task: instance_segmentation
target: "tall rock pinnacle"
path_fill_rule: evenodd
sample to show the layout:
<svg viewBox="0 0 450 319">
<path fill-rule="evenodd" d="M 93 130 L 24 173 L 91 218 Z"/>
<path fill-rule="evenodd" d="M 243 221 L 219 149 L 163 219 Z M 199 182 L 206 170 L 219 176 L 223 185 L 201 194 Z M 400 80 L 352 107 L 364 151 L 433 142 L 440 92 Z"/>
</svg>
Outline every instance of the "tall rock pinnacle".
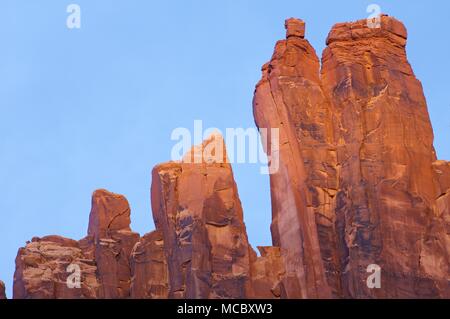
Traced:
<svg viewBox="0 0 450 319">
<path fill-rule="evenodd" d="M 320 297 L 331 291 L 332 296 L 340 298 L 362 298 L 449 297 L 449 227 L 448 192 L 446 163 L 437 163 L 433 145 L 433 135 L 421 84 L 416 78 L 407 60 L 405 50 L 407 34 L 403 24 L 391 17 L 381 16 L 381 28 L 371 30 L 365 20 L 335 25 L 330 32 L 322 59 L 322 70 L 313 48 L 300 36 L 293 36 L 303 21 L 286 20 L 287 39 L 277 43 L 273 57 L 263 68 L 263 77 L 256 89 L 254 101 L 255 121 L 259 127 L 280 127 L 280 172 L 271 176 L 273 215 L 272 231 L 274 243 L 287 250 L 293 259 L 304 261 L 294 267 L 303 297 Z M 381 267 L 381 289 L 370 289 L 366 283 L 368 266 L 374 264 Z"/>
<path fill-rule="evenodd" d="M 319 75 L 320 64 L 313 48 L 304 37 L 304 22 L 290 18 L 285 25 L 287 29 L 287 39 L 277 43 L 271 61 L 263 67 L 263 76 L 256 89 L 254 100 L 254 117 L 259 128 L 279 128 L 280 146 L 280 166 L 278 172 L 271 175 L 272 205 L 273 218 L 272 229 L 273 243 L 288 252 L 286 268 L 290 283 L 286 288 L 288 298 L 331 298 L 331 291 L 327 283 L 325 267 L 321 259 L 321 248 L 319 244 L 319 235 L 322 229 L 316 226 L 316 222 L 324 226 L 323 237 L 327 237 L 333 198 L 336 194 L 337 185 L 336 176 L 336 151 L 332 144 L 333 136 L 331 107 L 322 90 Z"/>
</svg>

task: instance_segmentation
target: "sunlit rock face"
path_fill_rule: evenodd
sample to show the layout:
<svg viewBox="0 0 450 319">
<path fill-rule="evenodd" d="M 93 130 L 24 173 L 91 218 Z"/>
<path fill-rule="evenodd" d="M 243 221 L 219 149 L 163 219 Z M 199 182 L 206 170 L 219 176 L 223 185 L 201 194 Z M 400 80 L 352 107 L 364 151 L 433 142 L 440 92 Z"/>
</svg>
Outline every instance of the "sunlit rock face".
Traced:
<svg viewBox="0 0 450 319">
<path fill-rule="evenodd" d="M 302 20 L 292 18 L 285 21 L 286 39 L 277 42 L 272 59 L 262 67 L 262 78 L 256 87 L 253 104 L 255 123 L 269 135 L 278 130 L 279 143 L 265 145 L 269 158 L 278 163 L 270 176 L 273 221 L 271 227 L 273 247 L 258 247 L 259 257 L 249 243 L 240 198 L 222 136 L 213 134 L 200 144 L 193 147 L 179 160 L 156 165 L 153 170 L 150 197 L 156 230 L 141 236 L 130 229 L 131 209 L 125 197 L 105 190 L 94 191 L 86 238 L 77 241 L 57 236 L 34 238 L 18 251 L 14 279 L 14 298 L 106 298 L 110 299 L 139 298 L 152 299 L 183 298 L 450 298 L 449 272 L 450 226 L 450 163 L 437 160 L 433 147 L 433 134 L 422 89 L 407 60 L 405 50 L 407 34 L 402 22 L 382 15 L 379 28 L 369 28 L 365 20 L 335 25 L 330 32 L 321 62 L 305 36 L 306 26 Z M 380 285 L 370 286 L 368 278 L 380 279 Z M 380 269 L 378 277 L 371 277 L 370 269 Z M 0 299 L 4 298 L 4 285 L 0 281 Z M 273 141 L 272 136 L 263 136 L 265 140 Z"/>
<path fill-rule="evenodd" d="M 292 297 L 299 287 L 300 297 L 375 298 L 432 298 L 449 296 L 449 247 L 448 163 L 437 162 L 433 144 L 433 133 L 421 84 L 416 78 L 407 60 L 405 50 L 407 33 L 402 23 L 388 16 L 382 16 L 380 28 L 369 28 L 366 20 L 335 25 L 330 32 L 322 58 L 322 67 L 311 45 L 304 38 L 304 22 L 291 19 L 286 21 L 287 39 L 277 42 L 272 60 L 263 67 L 263 76 L 256 89 L 254 101 L 255 122 L 260 127 L 280 127 L 280 171 L 271 176 L 273 214 L 272 233 L 275 244 L 288 251 L 287 271 L 299 286 L 292 289 Z M 382 268 L 381 289 L 368 289 L 366 281 L 368 276 L 367 267 L 372 264 L 378 265 Z"/>
</svg>

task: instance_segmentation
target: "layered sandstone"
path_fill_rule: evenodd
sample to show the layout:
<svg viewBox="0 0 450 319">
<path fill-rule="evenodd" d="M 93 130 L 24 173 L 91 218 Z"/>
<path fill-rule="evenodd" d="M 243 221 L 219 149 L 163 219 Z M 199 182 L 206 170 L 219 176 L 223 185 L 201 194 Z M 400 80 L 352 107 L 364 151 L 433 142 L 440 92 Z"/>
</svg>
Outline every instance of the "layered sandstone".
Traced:
<svg viewBox="0 0 450 319">
<path fill-rule="evenodd" d="M 288 297 L 284 282 L 286 275 L 286 253 L 282 251 L 279 247 L 257 247 L 260 253 L 260 257 L 258 257 L 252 261 L 250 269 L 251 276 L 250 289 L 247 295 L 248 298 L 267 299 L 287 298 Z"/>
<path fill-rule="evenodd" d="M 24 248 L 20 248 L 16 260 L 16 269 L 14 279 L 14 298 L 127 298 L 130 294 L 131 274 L 130 265 L 131 251 L 139 239 L 139 235 L 130 231 L 130 210 L 127 200 L 122 196 L 103 190 L 99 190 L 93 193 L 88 233 L 86 237 L 78 241 L 57 236 L 49 236 L 41 238 L 34 238 Z M 76 270 L 81 274 L 80 287 L 74 287 L 70 283 Z"/>
<path fill-rule="evenodd" d="M 286 267 L 287 273 L 286 291 L 288 298 L 331 298 L 331 290 L 327 283 L 327 272 L 321 258 L 321 252 L 328 253 L 329 263 L 334 261 L 335 246 L 333 239 L 328 238 L 333 228 L 332 222 L 334 199 L 337 190 L 336 167 L 336 152 L 333 143 L 333 121 L 329 103 L 322 90 L 319 75 L 320 64 L 314 50 L 304 36 L 304 22 L 296 19 L 288 19 L 285 24 L 287 31 L 287 39 L 277 43 L 271 61 L 262 67 L 263 75 L 256 89 L 254 100 L 254 116 L 258 127 L 270 129 L 279 128 L 279 170 L 270 176 L 273 220 L 271 230 L 274 245 L 282 248 L 288 252 Z M 327 247 L 319 246 L 319 233 Z M 335 270 L 330 266 L 329 278 L 333 276 Z"/>
<path fill-rule="evenodd" d="M 366 20 L 335 25 L 330 32 L 322 59 L 322 68 L 313 49 L 304 38 L 303 21 L 286 20 L 287 39 L 277 43 L 273 57 L 263 68 L 263 76 L 256 89 L 254 101 L 255 121 L 260 128 L 280 127 L 280 170 L 271 176 L 273 220 L 272 231 L 275 244 L 287 250 L 300 260 L 312 261 L 313 267 L 303 263 L 295 267 L 302 297 L 314 298 L 328 296 L 347 298 L 388 298 L 419 297 L 428 298 L 449 296 L 448 207 L 447 163 L 437 163 L 433 145 L 433 135 L 421 84 L 416 78 L 407 60 L 405 50 L 407 35 L 403 24 L 391 17 L 381 16 L 381 28 L 368 28 Z M 372 264 L 380 265 L 382 271 L 381 289 L 369 289 L 366 284 L 367 267 Z"/>
</svg>

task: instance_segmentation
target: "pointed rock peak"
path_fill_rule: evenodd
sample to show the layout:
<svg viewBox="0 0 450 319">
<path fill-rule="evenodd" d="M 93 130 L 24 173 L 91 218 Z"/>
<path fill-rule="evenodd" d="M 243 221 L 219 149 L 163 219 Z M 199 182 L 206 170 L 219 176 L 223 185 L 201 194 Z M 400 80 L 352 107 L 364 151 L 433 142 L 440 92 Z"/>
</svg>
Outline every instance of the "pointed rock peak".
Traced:
<svg viewBox="0 0 450 319">
<path fill-rule="evenodd" d="M 305 36 L 305 23 L 303 20 L 294 18 L 290 18 L 285 20 L 286 38 L 294 37 L 298 37 L 303 39 Z"/>
<path fill-rule="evenodd" d="M 351 41 L 373 37 L 386 38 L 397 44 L 404 46 L 406 45 L 407 31 L 403 23 L 393 17 L 389 16 L 386 14 L 382 14 L 378 17 L 364 19 L 353 22 L 338 23 L 333 26 L 327 38 L 327 45 L 328 45 L 334 42 L 343 41 Z"/>
<path fill-rule="evenodd" d="M 4 282 L 0 280 L 0 300 L 5 299 L 6 299 L 5 286 Z"/>
<path fill-rule="evenodd" d="M 94 192 L 92 198 L 92 206 L 90 214 L 89 222 L 88 235 L 95 237 L 103 237 L 108 235 L 110 231 L 126 230 L 130 230 L 130 209 L 128 201 L 124 196 L 101 189 Z"/>
<path fill-rule="evenodd" d="M 218 163 L 216 164 L 229 163 L 228 157 L 227 156 L 225 142 L 220 132 L 216 131 L 208 136 L 201 144 L 194 146 L 184 155 L 182 159 L 182 163 L 207 164 Z"/>
</svg>

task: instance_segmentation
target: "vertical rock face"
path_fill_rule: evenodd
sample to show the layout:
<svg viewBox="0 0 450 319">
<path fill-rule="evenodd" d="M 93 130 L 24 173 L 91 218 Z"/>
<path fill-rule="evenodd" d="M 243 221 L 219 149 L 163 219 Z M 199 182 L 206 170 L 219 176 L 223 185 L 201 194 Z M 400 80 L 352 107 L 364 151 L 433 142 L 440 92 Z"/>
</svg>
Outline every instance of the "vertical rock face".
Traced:
<svg viewBox="0 0 450 319">
<path fill-rule="evenodd" d="M 16 269 L 14 279 L 14 298 L 24 299 L 31 298 L 125 298 L 130 296 L 131 271 L 130 266 L 131 251 L 139 239 L 139 235 L 130 231 L 130 209 L 128 203 L 124 197 L 104 190 L 99 190 L 93 193 L 88 236 L 82 240 L 78 241 L 57 236 L 49 236 L 41 238 L 35 238 L 24 247 L 20 248 L 16 260 Z M 80 278 L 80 287 L 68 284 L 74 280 L 70 276 L 79 270 Z"/>
<path fill-rule="evenodd" d="M 89 219 L 88 235 L 97 238 L 107 237 L 111 235 L 111 233 L 119 231 L 130 231 L 130 222 L 131 224 L 130 215 L 131 211 L 128 202 L 125 197 L 117 194 L 111 193 L 105 190 L 98 190 L 94 192 L 92 199 L 92 207 Z"/>
<path fill-rule="evenodd" d="M 444 297 L 449 295 L 448 212 L 447 163 L 436 162 L 432 130 L 421 85 L 415 77 L 406 57 L 406 31 L 403 25 L 393 18 L 382 16 L 380 28 L 370 30 L 365 20 L 335 25 L 328 36 L 326 49 L 323 54 L 321 70 L 313 49 L 303 37 L 303 21 L 286 20 L 287 40 L 278 42 L 272 60 L 263 67 L 263 77 L 256 89 L 254 101 L 254 112 L 257 125 L 265 128 L 280 127 L 280 171 L 271 177 L 273 212 L 272 232 L 275 244 L 304 260 L 320 250 L 313 262 L 314 267 L 305 267 L 297 277 L 303 297 L 326 296 L 327 285 L 334 297 L 356 298 L 373 297 Z M 367 267 L 372 264 L 380 265 L 382 271 L 381 289 L 369 289 L 366 284 Z M 293 253 L 302 241 L 306 243 L 297 252 Z M 312 287 L 309 277 L 316 278 Z"/>
<path fill-rule="evenodd" d="M 182 162 L 162 164 L 154 168 L 152 182 L 152 204 L 155 223 L 158 230 L 162 231 L 165 245 L 165 252 L 169 269 L 169 298 L 245 298 L 249 278 L 251 260 L 255 254 L 249 245 L 243 219 L 242 209 L 230 165 L 226 161 L 226 155 L 224 151 L 224 143 L 221 137 L 213 135 L 209 139 L 186 155 Z M 217 162 L 216 157 L 206 154 L 208 150 L 222 154 Z"/>
<path fill-rule="evenodd" d="M 285 269 L 286 256 L 279 247 L 258 247 L 261 256 L 252 262 L 251 267 L 251 290 L 247 295 L 248 298 L 266 299 L 279 298 L 287 298 L 287 294 L 283 280 L 286 275 L 286 267 Z"/>
<path fill-rule="evenodd" d="M 258 258 L 249 244 L 243 218 L 243 213 L 231 167 L 226 158 L 224 142 L 221 136 L 213 135 L 201 145 L 194 147 L 181 162 L 170 162 L 154 167 L 151 195 L 156 230 L 141 237 L 130 230 L 130 206 L 123 196 L 103 190 L 94 191 L 87 236 L 79 241 L 53 236 L 35 238 L 19 251 L 16 261 L 16 269 L 14 281 L 14 298 L 148 298 L 152 299 L 171 298 L 278 298 L 283 294 L 280 282 L 284 272 L 283 254 L 279 248 L 261 248 L 262 256 Z M 76 265 L 81 275 L 79 287 L 70 287 L 72 271 L 70 265 Z"/>
<path fill-rule="evenodd" d="M 271 175 L 272 205 L 273 218 L 272 227 L 273 244 L 287 251 L 287 281 L 285 287 L 288 298 L 327 298 L 332 296 L 327 282 L 327 275 L 331 278 L 335 272 L 332 266 L 326 267 L 334 261 L 334 240 L 326 233 L 332 229 L 333 207 L 337 188 L 336 167 L 336 152 L 333 143 L 332 116 L 329 103 L 322 90 L 319 76 L 320 64 L 314 50 L 304 36 L 304 21 L 290 19 L 286 21 L 287 39 L 277 43 L 271 61 L 263 67 L 263 76 L 256 89 L 254 100 L 254 117 L 259 128 L 279 128 L 279 170 Z M 327 265 L 322 264 L 319 234 L 323 240 L 322 252 L 327 255 Z"/>
<path fill-rule="evenodd" d="M 4 282 L 2 281 L 0 281 L 0 300 L 2 300 L 6 299 L 5 286 Z"/>
<path fill-rule="evenodd" d="M 168 277 L 167 262 L 165 256 L 163 235 L 161 231 L 153 231 L 140 239 L 133 249 L 131 256 L 131 268 L 132 272 L 131 293 L 131 298 L 158 299 L 168 298 Z"/>
<path fill-rule="evenodd" d="M 130 228 L 130 208 L 127 200 L 123 196 L 111 193 L 104 190 L 99 190 L 94 193 L 92 200 L 92 208 L 89 220 L 88 236 L 85 240 L 87 241 L 87 245 L 93 245 L 94 258 L 97 266 L 100 286 L 99 293 L 99 298 L 127 298 L 130 294 L 131 277 L 130 260 L 131 252 L 134 246 L 139 240 L 139 234 L 132 232 Z"/>
<path fill-rule="evenodd" d="M 341 267 L 348 270 L 343 273 L 343 292 L 344 296 L 411 297 L 424 297 L 443 296 L 448 293 L 448 266 L 449 262 L 444 243 L 439 240 L 436 226 L 441 223 L 441 218 L 434 209 L 436 198 L 440 195 L 434 184 L 435 176 L 432 165 L 436 158 L 433 146 L 433 133 L 421 84 L 415 77 L 406 57 L 405 49 L 407 34 L 403 24 L 392 18 L 383 15 L 380 29 L 369 29 L 364 20 L 349 24 L 337 24 L 330 33 L 327 42 L 328 46 L 323 55 L 322 79 L 324 88 L 331 101 L 340 126 L 336 134 L 340 137 L 337 143 L 340 174 L 336 213 L 340 218 L 342 239 L 340 245 L 349 252 Z M 383 270 L 381 290 L 369 290 L 361 284 L 367 276 L 364 270 L 368 264 L 378 264 Z"/>
</svg>

